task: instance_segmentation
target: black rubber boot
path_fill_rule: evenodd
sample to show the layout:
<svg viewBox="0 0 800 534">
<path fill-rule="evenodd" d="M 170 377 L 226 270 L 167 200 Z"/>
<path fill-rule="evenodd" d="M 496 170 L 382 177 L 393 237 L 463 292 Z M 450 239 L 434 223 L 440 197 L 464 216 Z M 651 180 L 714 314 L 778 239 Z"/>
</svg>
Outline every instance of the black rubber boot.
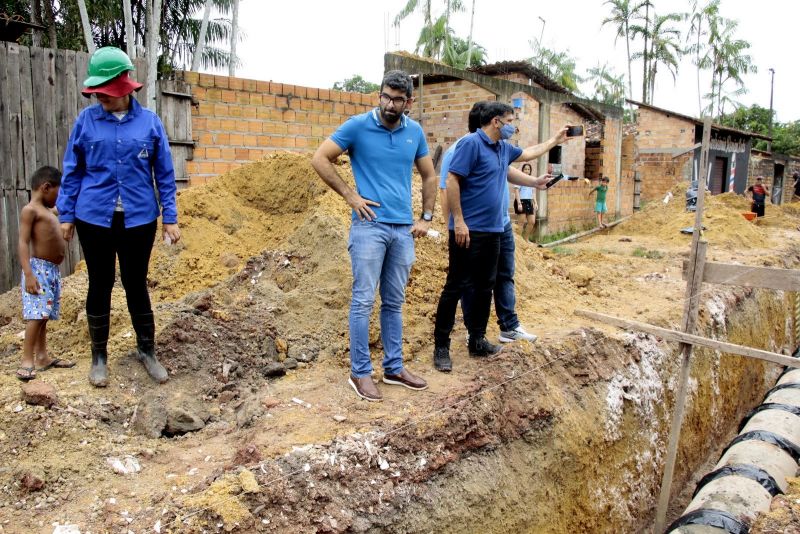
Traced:
<svg viewBox="0 0 800 534">
<path fill-rule="evenodd" d="M 452 372 L 452 364 L 449 352 L 449 345 L 438 345 L 434 347 L 433 361 L 435 369 L 441 372 Z"/>
<path fill-rule="evenodd" d="M 137 345 L 138 359 L 144 366 L 151 378 L 158 383 L 165 383 L 169 378 L 167 371 L 159 362 L 155 354 L 155 327 L 154 318 L 152 313 L 138 314 L 131 317 L 133 326 L 137 337 Z"/>
<path fill-rule="evenodd" d="M 108 314 L 99 316 L 87 315 L 91 342 L 92 364 L 89 375 L 89 382 L 96 387 L 106 387 L 108 383 L 107 354 L 107 346 L 109 331 L 110 316 Z"/>
</svg>

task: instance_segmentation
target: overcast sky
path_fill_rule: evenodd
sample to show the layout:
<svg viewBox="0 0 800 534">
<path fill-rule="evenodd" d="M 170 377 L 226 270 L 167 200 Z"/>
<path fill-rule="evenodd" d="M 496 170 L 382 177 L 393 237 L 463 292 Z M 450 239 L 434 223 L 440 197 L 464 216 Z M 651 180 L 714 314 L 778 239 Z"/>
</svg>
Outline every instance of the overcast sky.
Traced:
<svg viewBox="0 0 800 534">
<path fill-rule="evenodd" d="M 236 76 L 329 89 L 335 81 L 358 74 L 373 82 L 379 82 L 383 71 L 383 55 L 386 50 L 413 50 L 423 21 L 420 15 L 409 16 L 397 29 L 386 23 L 401 10 L 408 0 L 296 0 L 292 2 L 277 2 L 270 0 L 240 0 L 240 25 L 246 36 L 237 49 L 243 63 Z M 600 29 L 600 23 L 610 10 L 601 0 L 546 1 L 542 0 L 475 0 L 474 40 L 487 49 L 489 62 L 525 59 L 531 55 L 530 41 L 540 36 L 544 24 L 543 40 L 546 46 L 559 50 L 567 49 L 578 60 L 578 73 L 605 61 L 619 74 L 627 72 L 624 38 L 614 43 L 614 31 L 610 26 Z M 722 15 L 739 21 L 737 35 L 751 43 L 750 53 L 759 71 L 744 78 L 749 92 L 738 99 L 745 105 L 756 103 L 769 108 L 770 88 L 770 68 L 775 68 L 774 105 L 779 121 L 800 120 L 800 75 L 797 38 L 800 3 L 796 0 L 721 0 Z M 667 72 L 658 72 L 654 105 L 698 117 L 696 70 L 687 57 L 680 66 L 676 84 Z M 469 32 L 471 0 L 463 0 L 466 10 L 453 16 L 451 24 L 457 35 L 466 38 Z M 653 0 L 659 13 L 688 11 L 689 0 Z M 641 100 L 641 62 L 633 62 L 633 95 L 635 100 Z M 700 80 L 703 92 L 708 92 L 711 83 L 707 72 Z M 442 11 L 446 0 L 433 0 L 434 16 Z M 641 42 L 633 42 L 632 52 L 641 48 Z"/>
</svg>

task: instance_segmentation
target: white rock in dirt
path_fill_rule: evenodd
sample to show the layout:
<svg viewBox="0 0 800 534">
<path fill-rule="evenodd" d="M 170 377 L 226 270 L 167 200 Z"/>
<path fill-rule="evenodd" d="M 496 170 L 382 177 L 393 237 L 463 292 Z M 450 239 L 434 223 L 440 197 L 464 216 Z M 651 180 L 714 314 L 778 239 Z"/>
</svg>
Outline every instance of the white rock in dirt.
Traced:
<svg viewBox="0 0 800 534">
<path fill-rule="evenodd" d="M 299 405 L 303 406 L 307 408 L 311 408 L 312 406 L 311 404 L 296 397 L 291 399 L 291 401 Z"/>
<path fill-rule="evenodd" d="M 389 469 L 390 465 L 388 461 L 382 457 L 379 457 L 378 462 L 379 467 L 381 470 L 385 470 Z"/>
<path fill-rule="evenodd" d="M 125 475 L 137 473 L 141 470 L 141 466 L 135 457 L 129 455 L 122 458 L 110 457 L 106 459 L 107 462 L 112 469 L 118 474 Z"/>
<path fill-rule="evenodd" d="M 347 420 L 346 416 L 340 415 L 334 415 L 333 418 L 335 421 L 340 423 L 345 421 Z"/>
<path fill-rule="evenodd" d="M 161 530 L 161 522 L 159 519 L 154 525 L 152 530 L 158 534 L 160 534 Z"/>
<path fill-rule="evenodd" d="M 56 525 L 54 529 L 52 534 L 80 534 L 80 528 L 76 525 Z"/>
</svg>

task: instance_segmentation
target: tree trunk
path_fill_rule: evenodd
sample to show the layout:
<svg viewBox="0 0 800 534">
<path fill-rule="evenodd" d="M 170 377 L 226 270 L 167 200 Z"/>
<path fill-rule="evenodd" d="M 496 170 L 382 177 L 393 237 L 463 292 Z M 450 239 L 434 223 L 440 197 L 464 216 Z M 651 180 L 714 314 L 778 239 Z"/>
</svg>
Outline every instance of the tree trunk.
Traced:
<svg viewBox="0 0 800 534">
<path fill-rule="evenodd" d="M 625 22 L 625 28 L 626 46 L 628 69 L 628 80 L 629 98 L 633 100 L 632 87 L 632 71 L 630 50 L 629 27 L 627 22 Z"/>
<path fill-rule="evenodd" d="M 136 59 L 136 39 L 133 27 L 132 15 L 131 0 L 123 0 L 123 6 L 125 26 L 125 33 L 126 51 L 131 60 Z"/>
<path fill-rule="evenodd" d="M 231 39 L 230 50 L 231 50 L 229 66 L 229 76 L 235 77 L 236 73 L 237 56 L 236 52 L 238 36 L 238 24 L 239 0 L 233 0 L 233 6 L 231 32 Z"/>
<path fill-rule="evenodd" d="M 649 1 L 644 4 L 646 9 L 645 22 L 644 42 L 643 59 L 643 74 L 642 97 L 642 101 L 647 104 L 648 103 L 647 96 L 648 74 L 648 68 L 649 64 L 648 57 L 648 44 L 649 22 Z"/>
<path fill-rule="evenodd" d="M 54 49 L 58 48 L 57 30 L 55 18 L 55 14 L 53 9 L 52 0 L 44 0 L 44 9 L 46 20 L 47 20 L 49 47 Z"/>
<path fill-rule="evenodd" d="M 204 50 L 208 25 L 212 4 L 212 0 L 206 0 L 203 17 L 199 34 L 197 40 L 191 66 L 191 71 L 198 71 L 199 69 L 202 56 Z"/>
<path fill-rule="evenodd" d="M 157 107 L 156 82 L 158 74 L 158 67 L 160 35 L 162 0 L 149 0 L 148 4 L 149 8 L 149 12 L 147 34 L 147 57 L 148 61 L 147 84 L 147 107 L 157 113 Z"/>
<path fill-rule="evenodd" d="M 698 21 L 698 25 L 697 34 L 698 32 L 697 41 L 697 82 L 698 104 L 698 108 L 700 116 L 703 114 L 702 107 L 701 86 L 700 83 L 700 74 L 701 70 L 700 65 L 700 51 L 701 31 L 702 23 Z"/>
<path fill-rule="evenodd" d="M 31 0 L 30 4 L 31 10 L 31 23 L 36 24 L 41 24 L 40 5 L 38 0 Z M 32 45 L 35 47 L 41 47 L 41 34 L 39 30 L 33 29 L 31 37 L 32 41 Z"/>
<path fill-rule="evenodd" d="M 85 0 L 77 0 L 80 14 L 81 20 L 87 51 L 91 54 L 93 54 L 95 50 L 95 46 L 93 40 L 91 27 L 87 12 Z"/>
</svg>

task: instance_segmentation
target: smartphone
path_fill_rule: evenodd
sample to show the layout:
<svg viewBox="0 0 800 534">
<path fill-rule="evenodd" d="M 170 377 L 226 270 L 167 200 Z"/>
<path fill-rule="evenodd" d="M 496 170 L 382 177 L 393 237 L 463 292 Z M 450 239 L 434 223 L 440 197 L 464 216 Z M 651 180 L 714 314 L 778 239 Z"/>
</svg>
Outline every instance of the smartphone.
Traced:
<svg viewBox="0 0 800 534">
<path fill-rule="evenodd" d="M 550 188 L 562 179 L 564 175 L 560 173 L 559 174 L 550 179 L 546 184 L 546 188 L 548 189 Z"/>
<path fill-rule="evenodd" d="M 577 125 L 573 126 L 568 126 L 567 131 L 567 137 L 576 137 L 584 135 L 584 129 L 583 125 Z"/>
</svg>

